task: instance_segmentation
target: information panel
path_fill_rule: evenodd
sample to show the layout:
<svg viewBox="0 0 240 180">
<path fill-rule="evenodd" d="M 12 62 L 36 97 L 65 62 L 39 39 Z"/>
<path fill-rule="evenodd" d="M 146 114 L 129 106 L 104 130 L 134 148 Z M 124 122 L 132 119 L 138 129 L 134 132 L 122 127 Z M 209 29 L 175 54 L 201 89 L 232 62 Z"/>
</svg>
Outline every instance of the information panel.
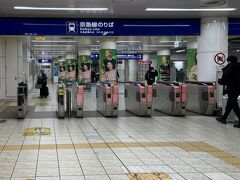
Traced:
<svg viewBox="0 0 240 180">
<path fill-rule="evenodd" d="M 145 20 L 147 19 L 54 19 L 12 18 L 0 18 L 0 22 L 1 26 L 0 31 L 0 35 L 60 35 L 83 36 L 144 36 L 175 35 L 180 35 L 193 36 L 200 35 L 200 19 L 159 19 Z"/>
</svg>

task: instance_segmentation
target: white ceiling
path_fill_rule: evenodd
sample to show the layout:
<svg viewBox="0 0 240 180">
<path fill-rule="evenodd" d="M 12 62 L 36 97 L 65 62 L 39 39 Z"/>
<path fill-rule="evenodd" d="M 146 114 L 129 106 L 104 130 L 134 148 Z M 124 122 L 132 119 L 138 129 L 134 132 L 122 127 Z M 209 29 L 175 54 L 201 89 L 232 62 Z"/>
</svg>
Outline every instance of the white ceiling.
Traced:
<svg viewBox="0 0 240 180">
<path fill-rule="evenodd" d="M 195 18 L 207 16 L 223 16 L 236 17 L 240 16 L 240 5 L 239 0 L 227 0 L 227 4 L 220 7 L 238 8 L 239 10 L 231 12 L 166 12 L 144 12 L 147 7 L 154 8 L 200 8 L 200 3 L 206 0 L 0 0 L 0 17 L 42 17 L 65 18 Z M 43 11 L 21 10 L 14 10 L 13 6 L 23 6 L 46 7 L 76 7 L 74 8 L 83 7 L 105 7 L 109 8 L 109 12 L 99 12 L 61 11 Z"/>
<path fill-rule="evenodd" d="M 80 49 L 88 49 L 94 52 L 99 52 L 99 41 L 101 41 L 101 37 L 79 37 L 73 36 L 75 37 L 67 36 L 48 36 L 44 37 L 44 40 L 36 41 L 36 37 L 33 36 L 29 37 L 24 36 L 23 39 L 30 39 L 28 46 L 32 49 L 35 55 L 42 58 L 64 56 L 66 52 L 76 52 Z M 193 38 L 196 40 L 196 37 L 173 36 L 169 37 L 150 36 L 123 36 L 119 37 L 113 37 L 117 42 L 117 49 L 120 54 L 122 52 L 127 53 L 146 52 L 153 53 L 157 53 L 157 50 L 161 48 L 167 48 L 174 49 L 174 41 L 179 41 L 179 47 L 186 47 L 186 41 Z"/>
</svg>

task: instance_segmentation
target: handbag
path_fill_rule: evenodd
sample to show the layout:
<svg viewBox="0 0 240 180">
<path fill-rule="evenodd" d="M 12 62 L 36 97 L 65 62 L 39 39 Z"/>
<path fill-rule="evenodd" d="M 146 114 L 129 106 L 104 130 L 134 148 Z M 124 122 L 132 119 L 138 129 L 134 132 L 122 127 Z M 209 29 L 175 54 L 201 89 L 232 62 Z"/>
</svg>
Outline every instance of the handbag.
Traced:
<svg viewBox="0 0 240 180">
<path fill-rule="evenodd" d="M 35 86 L 36 89 L 41 89 L 42 88 L 42 84 L 36 83 Z"/>
</svg>

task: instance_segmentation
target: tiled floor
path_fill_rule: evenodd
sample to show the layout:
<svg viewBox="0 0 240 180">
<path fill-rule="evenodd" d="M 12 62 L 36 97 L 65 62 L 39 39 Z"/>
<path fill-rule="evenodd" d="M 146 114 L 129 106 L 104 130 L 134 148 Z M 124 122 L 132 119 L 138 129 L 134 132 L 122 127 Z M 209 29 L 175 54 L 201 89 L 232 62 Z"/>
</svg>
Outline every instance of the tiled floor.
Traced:
<svg viewBox="0 0 240 180">
<path fill-rule="evenodd" d="M 4 123 L 0 123 L 0 180 L 10 179 L 15 180 L 31 179 L 42 180 L 106 180 L 129 180 L 131 173 L 165 173 L 175 180 L 203 180 L 207 179 L 220 180 L 227 180 L 240 179 L 240 130 L 232 127 L 232 125 L 224 125 L 217 123 L 214 117 L 200 116 L 191 116 L 181 117 L 161 116 L 163 117 L 142 118 L 136 117 L 102 118 L 60 119 L 52 118 L 26 119 L 22 120 L 10 119 Z M 53 111 L 56 106 L 56 100 L 54 86 L 50 86 L 51 96 L 44 100 L 38 100 L 38 90 L 33 90 L 29 97 L 29 102 L 33 105 L 37 105 L 35 111 Z M 27 136 L 23 136 L 23 133 L 26 128 L 35 128 L 34 127 L 51 128 L 51 135 Z M 85 110 L 93 110 L 96 108 L 95 104 L 95 92 L 93 87 L 93 91 L 85 94 L 85 98 L 89 99 L 85 103 Z M 121 97 L 120 110 L 125 108 Z"/>
</svg>

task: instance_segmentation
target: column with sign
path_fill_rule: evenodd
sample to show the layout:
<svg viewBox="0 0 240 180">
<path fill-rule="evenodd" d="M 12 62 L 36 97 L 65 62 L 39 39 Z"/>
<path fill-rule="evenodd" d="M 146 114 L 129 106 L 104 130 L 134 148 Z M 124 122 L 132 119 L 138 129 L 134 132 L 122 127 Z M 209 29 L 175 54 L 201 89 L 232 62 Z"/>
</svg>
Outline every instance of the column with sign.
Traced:
<svg viewBox="0 0 240 180">
<path fill-rule="evenodd" d="M 79 49 L 78 56 L 78 82 L 82 84 L 83 82 L 83 84 L 87 84 L 91 83 L 91 54 L 90 50 L 86 49 L 81 49 L 80 51 Z"/>
<path fill-rule="evenodd" d="M 171 49 L 167 48 L 162 49 L 164 48 L 160 49 L 159 49 L 157 53 L 157 64 L 158 76 L 158 80 L 165 81 L 170 81 L 170 50 Z"/>
<path fill-rule="evenodd" d="M 72 52 L 68 52 L 67 54 L 66 52 L 65 70 L 66 74 L 66 78 L 64 78 L 68 81 L 75 81 L 76 79 L 76 54 Z"/>
<path fill-rule="evenodd" d="M 118 74 L 117 69 L 117 56 L 116 43 L 115 38 L 102 38 L 100 44 L 100 71 L 99 69 L 100 75 L 100 81 L 104 82 L 108 82 L 112 84 L 116 84 L 117 82 L 117 78 Z"/>
</svg>

